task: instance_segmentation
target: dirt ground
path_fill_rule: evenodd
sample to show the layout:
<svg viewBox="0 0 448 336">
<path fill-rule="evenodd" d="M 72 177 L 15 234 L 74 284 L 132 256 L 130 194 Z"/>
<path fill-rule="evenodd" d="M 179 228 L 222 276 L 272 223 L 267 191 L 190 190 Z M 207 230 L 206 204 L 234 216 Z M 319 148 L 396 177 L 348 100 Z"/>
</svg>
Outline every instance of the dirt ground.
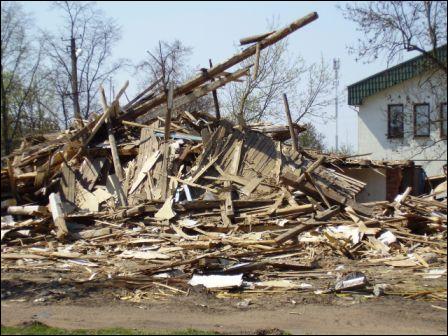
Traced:
<svg viewBox="0 0 448 336">
<path fill-rule="evenodd" d="M 369 295 L 316 295 L 312 293 L 290 292 L 272 295 L 241 296 L 237 293 L 229 298 L 219 298 L 204 289 L 193 290 L 187 295 L 175 295 L 160 299 L 143 298 L 133 303 L 122 299 L 131 292 L 127 289 L 106 287 L 95 284 L 74 284 L 48 281 L 48 277 L 23 279 L 16 274 L 2 274 L 1 324 L 5 326 L 14 326 L 36 321 L 55 327 L 70 329 L 91 329 L 116 327 L 152 330 L 172 330 L 190 328 L 237 334 L 275 333 L 280 330 L 294 334 L 447 334 L 447 311 L 438 307 L 446 308 L 446 302 L 429 302 L 412 300 L 394 296 L 376 297 Z"/>
</svg>

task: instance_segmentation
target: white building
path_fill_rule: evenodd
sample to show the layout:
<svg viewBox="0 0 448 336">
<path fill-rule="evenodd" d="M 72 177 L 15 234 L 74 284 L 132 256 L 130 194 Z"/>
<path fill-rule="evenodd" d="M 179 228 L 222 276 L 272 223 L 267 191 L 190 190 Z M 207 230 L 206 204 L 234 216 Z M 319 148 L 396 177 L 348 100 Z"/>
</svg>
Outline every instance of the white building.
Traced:
<svg viewBox="0 0 448 336">
<path fill-rule="evenodd" d="M 348 104 L 358 108 L 358 154 L 371 153 L 367 156 L 373 160 L 413 160 L 416 165 L 421 165 L 428 176 L 439 175 L 443 173 L 442 168 L 447 160 L 447 89 L 446 74 L 429 66 L 431 62 L 426 58 L 419 56 L 376 74 L 353 84 L 348 87 Z M 447 48 L 445 44 L 436 50 L 437 58 L 446 64 L 446 54 Z"/>
</svg>

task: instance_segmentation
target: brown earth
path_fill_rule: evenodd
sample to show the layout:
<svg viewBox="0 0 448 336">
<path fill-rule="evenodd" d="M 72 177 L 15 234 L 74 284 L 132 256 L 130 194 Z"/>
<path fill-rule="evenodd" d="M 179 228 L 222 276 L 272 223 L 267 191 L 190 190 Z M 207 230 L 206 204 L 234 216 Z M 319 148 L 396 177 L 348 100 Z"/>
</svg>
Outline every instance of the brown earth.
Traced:
<svg viewBox="0 0 448 336">
<path fill-rule="evenodd" d="M 169 296 L 164 300 L 147 297 L 136 302 L 122 301 L 123 297 L 135 292 L 123 288 L 100 286 L 96 284 L 73 284 L 49 281 L 47 277 L 22 279 L 13 274 L 2 274 L 1 325 L 12 326 L 37 321 L 55 327 L 71 329 L 90 329 L 116 327 L 155 330 L 171 330 L 191 328 L 237 334 L 241 333 L 250 334 L 282 330 L 294 334 L 447 334 L 447 311 L 433 306 L 446 307 L 446 302 L 432 302 L 418 301 L 389 296 L 376 298 L 366 294 L 334 295 L 315 295 L 311 293 L 290 292 L 272 295 L 257 295 L 249 296 L 236 293 L 229 298 L 219 299 L 215 295 L 204 290 L 193 290 L 188 296 L 182 295 Z M 251 302 L 247 307 L 241 304 L 249 297 Z"/>
</svg>

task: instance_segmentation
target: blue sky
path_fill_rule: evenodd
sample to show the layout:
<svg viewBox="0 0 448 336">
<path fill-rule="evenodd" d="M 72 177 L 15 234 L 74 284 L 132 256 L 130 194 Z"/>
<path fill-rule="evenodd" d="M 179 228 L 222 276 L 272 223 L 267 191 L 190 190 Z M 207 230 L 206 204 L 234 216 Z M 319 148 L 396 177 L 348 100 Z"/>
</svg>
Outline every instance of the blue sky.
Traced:
<svg viewBox="0 0 448 336">
<path fill-rule="evenodd" d="M 355 55 L 348 55 L 347 46 L 354 43 L 362 36 L 357 32 L 354 24 L 344 19 L 336 6 L 337 2 L 310 1 L 304 2 L 282 1 L 250 2 L 241 1 L 229 2 L 168 2 L 102 1 L 97 3 L 107 16 L 115 18 L 122 28 L 122 38 L 113 52 L 115 58 L 128 58 L 135 64 L 145 57 L 146 51 L 156 45 L 158 41 L 179 39 L 187 46 L 193 47 L 190 63 L 195 67 L 208 67 L 209 57 L 216 63 L 221 62 L 235 53 L 235 48 L 240 38 L 265 32 L 268 20 L 274 18 L 283 26 L 315 10 L 319 15 L 319 19 L 292 34 L 289 39 L 289 48 L 294 54 L 302 56 L 307 62 L 319 61 L 321 54 L 327 59 L 340 58 L 341 62 L 340 73 L 340 88 L 344 88 L 348 85 L 386 68 L 386 62 L 381 59 L 370 65 L 355 61 Z M 356 113 L 346 104 L 346 96 L 339 110 L 339 144 L 349 143 L 357 151 L 357 124 Z M 56 11 L 50 9 L 51 3 L 44 1 L 24 3 L 24 9 L 33 14 L 36 24 L 41 28 L 52 30 L 61 23 Z M 325 134 L 327 146 L 334 146 L 335 130 L 334 122 L 318 125 L 319 131 Z M 134 92 L 137 83 L 133 83 L 131 73 L 121 73 L 117 78 L 120 83 L 130 79 L 130 93 Z M 328 113 L 334 113 L 334 107 L 329 107 Z M 409 58 L 415 55 L 405 55 Z"/>
</svg>

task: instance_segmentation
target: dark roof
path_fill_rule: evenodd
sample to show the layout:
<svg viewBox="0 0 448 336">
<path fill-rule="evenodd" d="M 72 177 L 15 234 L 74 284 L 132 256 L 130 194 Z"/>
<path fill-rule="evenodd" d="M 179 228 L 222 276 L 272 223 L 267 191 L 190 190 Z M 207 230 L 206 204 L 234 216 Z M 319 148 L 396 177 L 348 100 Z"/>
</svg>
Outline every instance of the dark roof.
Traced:
<svg viewBox="0 0 448 336">
<path fill-rule="evenodd" d="M 430 65 L 427 59 L 424 55 L 420 55 L 390 68 L 380 72 L 348 86 L 348 105 L 357 106 L 362 105 L 364 98 L 376 94 L 376 93 L 416 76 L 429 69 Z M 435 49 L 436 57 L 443 62 L 446 63 L 447 55 L 447 44 Z"/>
</svg>

